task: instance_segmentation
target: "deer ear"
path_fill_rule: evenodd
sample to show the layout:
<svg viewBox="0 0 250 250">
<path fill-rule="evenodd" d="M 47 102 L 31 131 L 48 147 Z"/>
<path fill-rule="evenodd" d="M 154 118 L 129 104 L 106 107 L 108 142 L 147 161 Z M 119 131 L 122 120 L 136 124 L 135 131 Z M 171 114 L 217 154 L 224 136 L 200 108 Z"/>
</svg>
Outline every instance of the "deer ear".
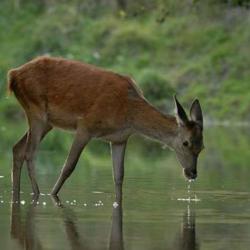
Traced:
<svg viewBox="0 0 250 250">
<path fill-rule="evenodd" d="M 197 123 L 203 128 L 203 119 L 202 110 L 198 99 L 195 99 L 192 104 L 190 110 L 190 114 L 191 120 Z"/>
<path fill-rule="evenodd" d="M 174 98 L 176 110 L 176 117 L 178 125 L 182 125 L 182 126 L 186 124 L 188 122 L 188 118 L 185 111 L 179 102 L 176 97 L 176 95 L 174 95 Z"/>
</svg>

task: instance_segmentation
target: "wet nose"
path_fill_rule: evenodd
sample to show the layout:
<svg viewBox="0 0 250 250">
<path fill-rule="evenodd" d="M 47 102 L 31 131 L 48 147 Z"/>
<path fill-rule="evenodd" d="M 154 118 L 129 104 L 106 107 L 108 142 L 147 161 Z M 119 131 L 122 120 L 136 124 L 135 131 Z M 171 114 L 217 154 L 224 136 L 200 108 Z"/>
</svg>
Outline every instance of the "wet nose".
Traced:
<svg viewBox="0 0 250 250">
<path fill-rule="evenodd" d="M 190 174 L 191 179 L 196 179 L 197 177 L 197 170 L 193 170 L 192 172 L 191 170 L 191 176 Z"/>
<path fill-rule="evenodd" d="M 189 179 L 196 179 L 197 177 L 197 171 L 195 168 L 194 170 L 184 169 L 185 176 Z"/>
</svg>

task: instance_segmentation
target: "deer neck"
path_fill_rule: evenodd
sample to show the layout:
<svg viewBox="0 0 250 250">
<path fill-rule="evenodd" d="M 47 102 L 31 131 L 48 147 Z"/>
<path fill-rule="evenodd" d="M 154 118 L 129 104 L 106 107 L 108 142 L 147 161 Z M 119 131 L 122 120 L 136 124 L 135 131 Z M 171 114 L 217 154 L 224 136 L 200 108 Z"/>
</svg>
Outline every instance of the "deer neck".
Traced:
<svg viewBox="0 0 250 250">
<path fill-rule="evenodd" d="M 178 131 L 178 125 L 175 117 L 170 115 L 166 115 L 162 113 L 145 100 L 137 101 L 133 119 L 133 127 L 136 132 L 150 138 L 161 142 L 172 148 L 173 148 L 174 144 Z"/>
</svg>

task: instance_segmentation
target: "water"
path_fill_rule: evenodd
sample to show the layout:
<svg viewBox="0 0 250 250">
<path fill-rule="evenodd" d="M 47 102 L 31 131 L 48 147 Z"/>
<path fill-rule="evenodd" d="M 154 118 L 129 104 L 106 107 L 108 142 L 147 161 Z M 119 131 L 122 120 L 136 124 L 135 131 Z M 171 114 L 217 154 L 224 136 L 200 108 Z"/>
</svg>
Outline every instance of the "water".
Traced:
<svg viewBox="0 0 250 250">
<path fill-rule="evenodd" d="M 201 155 L 198 171 L 198 180 L 193 183 L 189 183 L 185 180 L 172 152 L 163 149 L 155 143 L 135 138 L 129 142 L 127 152 L 123 200 L 122 204 L 116 203 L 115 199 L 111 168 L 111 161 L 108 154 L 108 149 L 104 148 L 104 153 L 98 148 L 98 155 L 82 157 L 74 173 L 64 186 L 60 196 L 60 201 L 54 200 L 49 194 L 66 156 L 64 152 L 55 152 L 43 150 L 38 154 L 37 165 L 37 177 L 42 194 L 38 200 L 33 200 L 26 169 L 23 170 L 21 200 L 19 204 L 11 203 L 10 169 L 11 163 L 11 155 L 7 144 L 1 155 L 0 182 L 0 235 L 1 249 L 9 250 L 30 249 L 116 249 L 132 250 L 163 249 L 175 250 L 182 249 L 188 250 L 195 249 L 213 250 L 220 249 L 249 249 L 250 243 L 250 152 L 250 132 L 249 128 L 241 129 L 208 128 L 205 135 L 206 150 Z"/>
<path fill-rule="evenodd" d="M 191 183 L 195 181 L 192 180 L 190 180 L 188 181 L 187 190 L 187 197 L 183 198 L 177 198 L 178 201 L 182 201 L 193 202 L 197 202 L 201 200 L 197 197 L 197 196 L 195 192 L 192 195 L 191 188 Z"/>
</svg>

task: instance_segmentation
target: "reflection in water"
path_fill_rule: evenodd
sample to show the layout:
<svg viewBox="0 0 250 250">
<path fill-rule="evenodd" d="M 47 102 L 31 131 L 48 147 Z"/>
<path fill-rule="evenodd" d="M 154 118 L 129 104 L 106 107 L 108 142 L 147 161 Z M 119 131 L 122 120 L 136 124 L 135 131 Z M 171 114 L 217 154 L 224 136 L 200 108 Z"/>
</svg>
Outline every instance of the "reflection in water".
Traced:
<svg viewBox="0 0 250 250">
<path fill-rule="evenodd" d="M 21 214 L 20 203 L 16 203 L 12 202 L 11 207 L 11 238 L 17 241 L 18 245 L 22 249 L 30 250 L 35 249 L 39 250 L 43 248 L 39 239 L 36 234 L 36 230 L 34 220 L 35 208 L 37 203 L 37 199 L 34 199 L 32 204 L 30 204 L 27 210 L 24 222 L 22 220 Z"/>
<path fill-rule="evenodd" d="M 43 249 L 41 242 L 36 234 L 36 229 L 34 221 L 37 201 L 34 201 L 28 208 L 26 212 L 24 221 L 22 221 L 20 203 L 12 203 L 11 220 L 11 238 L 18 242 L 19 247 L 22 249 L 36 249 L 40 250 Z M 94 249 L 94 246 L 81 234 L 79 232 L 77 224 L 77 218 L 73 210 L 68 206 L 64 206 L 61 202 L 58 197 L 53 197 L 53 200 L 60 210 L 62 215 L 66 234 L 70 247 L 70 249 L 77 250 L 83 249 L 86 250 Z M 195 213 L 190 204 L 188 204 L 187 209 L 184 213 L 183 217 L 183 221 L 181 225 L 181 232 L 178 232 L 174 245 L 171 249 L 182 250 L 197 250 L 200 248 L 197 242 L 195 226 Z M 124 250 L 123 229 L 123 214 L 122 203 L 120 200 L 119 206 L 113 208 L 112 215 L 112 221 L 108 249 L 113 250 Z"/>
<path fill-rule="evenodd" d="M 176 245 L 175 249 L 184 250 L 198 250 L 199 248 L 199 244 L 197 243 L 195 225 L 195 212 L 191 206 L 192 205 L 188 204 L 187 209 L 184 213 L 183 217 L 183 221 L 181 227 L 181 232 L 180 234 L 178 233 Z"/>
<path fill-rule="evenodd" d="M 12 203 L 11 208 L 11 238 L 18 242 L 19 248 L 30 250 L 35 249 L 39 250 L 43 249 L 40 241 L 36 234 L 36 230 L 34 221 L 35 213 L 35 208 L 38 200 L 34 200 L 33 204 L 30 204 L 26 212 L 24 221 L 22 221 L 20 203 Z M 76 250 L 85 249 L 83 250 L 93 249 L 83 237 L 79 234 L 76 222 L 76 217 L 73 210 L 69 207 L 64 207 L 58 197 L 52 197 L 55 204 L 61 209 L 64 222 L 65 230 L 71 249 Z M 118 207 L 114 208 L 113 207 L 111 232 L 110 236 L 109 249 L 114 250 L 123 250 L 123 241 L 122 218 L 122 203 L 120 203 Z"/>
<path fill-rule="evenodd" d="M 112 250 L 124 250 L 123 235 L 123 219 L 122 202 L 118 207 L 114 208 L 113 207 L 112 218 L 112 225 L 111 229 L 110 242 L 109 249 Z"/>
<path fill-rule="evenodd" d="M 63 205 L 58 196 L 54 195 L 56 196 L 51 196 L 52 199 L 55 205 L 62 209 L 62 214 L 64 222 L 65 230 L 66 234 L 72 250 L 78 250 L 82 249 L 86 250 L 91 249 L 88 245 L 86 240 L 84 240 L 82 236 L 79 233 L 76 224 L 76 217 L 72 209 L 69 207 Z"/>
<path fill-rule="evenodd" d="M 85 249 L 83 250 L 94 249 L 89 245 L 87 243 L 88 241 L 83 239 L 83 238 L 79 233 L 76 224 L 76 216 L 74 215 L 74 211 L 69 207 L 65 207 L 61 202 L 58 196 L 52 196 L 52 198 L 55 204 L 62 209 L 62 214 L 64 219 L 64 223 L 66 231 L 67 237 L 71 246 L 71 249 L 76 250 Z M 122 210 L 122 201 L 120 200 L 118 207 L 114 207 L 112 213 L 112 222 L 110 238 L 109 247 L 110 250 L 122 250 L 124 249 L 123 244 L 123 232 L 122 215 L 123 217 Z"/>
</svg>

